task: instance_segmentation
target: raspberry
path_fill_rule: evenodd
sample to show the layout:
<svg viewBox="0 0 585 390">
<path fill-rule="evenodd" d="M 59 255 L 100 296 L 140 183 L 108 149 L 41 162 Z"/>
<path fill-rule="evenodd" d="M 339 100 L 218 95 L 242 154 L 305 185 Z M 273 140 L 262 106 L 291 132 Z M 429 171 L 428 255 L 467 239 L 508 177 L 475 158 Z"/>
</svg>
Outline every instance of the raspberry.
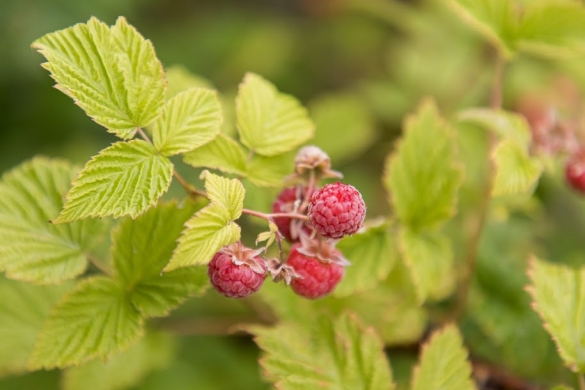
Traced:
<svg viewBox="0 0 585 390">
<path fill-rule="evenodd" d="M 322 297 L 332 292 L 335 287 L 340 281 L 344 274 L 344 268 L 339 264 L 335 262 L 326 263 L 315 257 L 310 257 L 298 251 L 302 245 L 298 243 L 293 245 L 289 254 L 286 264 L 292 267 L 300 277 L 292 279 L 291 284 L 292 289 L 299 295 L 307 298 L 314 299 Z M 336 250 L 339 256 L 341 256 L 340 252 Z"/>
<path fill-rule="evenodd" d="M 364 221 L 366 210 L 365 204 L 359 191 L 352 186 L 337 182 L 325 186 L 319 190 L 314 192 L 311 198 L 308 211 L 308 215 L 310 222 L 316 231 L 323 236 L 335 239 L 341 238 L 345 235 L 356 233 L 359 229 Z"/>
<path fill-rule="evenodd" d="M 295 211 L 295 201 L 301 203 L 304 197 L 307 187 L 287 187 L 281 191 L 272 205 L 272 213 L 290 213 Z M 282 235 L 290 242 L 294 242 L 299 240 L 299 230 L 301 229 L 310 236 L 312 231 L 310 226 L 302 221 L 286 217 L 276 217 L 274 221 Z M 296 222 L 298 225 L 293 226 Z"/>
<path fill-rule="evenodd" d="M 585 150 L 581 150 L 574 154 L 569 160 L 566 165 L 565 170 L 565 175 L 567 180 L 572 187 L 582 193 L 585 193 Z"/>
<path fill-rule="evenodd" d="M 257 256 L 258 252 L 245 247 L 239 243 L 224 248 L 216 253 L 208 265 L 208 274 L 211 283 L 218 292 L 227 297 L 236 298 L 243 298 L 259 290 L 264 281 L 266 272 L 266 267 L 263 259 Z"/>
</svg>

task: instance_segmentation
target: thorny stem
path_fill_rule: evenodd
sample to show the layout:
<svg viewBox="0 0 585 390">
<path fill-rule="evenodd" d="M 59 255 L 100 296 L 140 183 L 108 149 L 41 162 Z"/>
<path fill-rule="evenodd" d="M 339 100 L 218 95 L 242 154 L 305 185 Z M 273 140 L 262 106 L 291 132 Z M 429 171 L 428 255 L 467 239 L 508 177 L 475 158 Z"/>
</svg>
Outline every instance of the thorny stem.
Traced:
<svg viewBox="0 0 585 390">
<path fill-rule="evenodd" d="M 484 228 L 489 214 L 491 195 L 494 183 L 495 175 L 495 167 L 491 159 L 491 156 L 497 141 L 495 133 L 490 131 L 488 134 L 488 153 L 487 176 L 482 198 L 478 206 L 479 213 L 476 224 L 472 231 L 468 248 L 464 258 L 463 269 L 460 278 L 455 307 L 452 314 L 453 319 L 459 318 L 463 313 L 466 307 L 472 278 L 475 272 L 477 262 L 479 245 Z M 502 108 L 503 85 L 503 81 L 505 62 L 499 51 L 496 55 L 492 87 L 491 91 L 490 106 L 493 110 Z"/>
</svg>

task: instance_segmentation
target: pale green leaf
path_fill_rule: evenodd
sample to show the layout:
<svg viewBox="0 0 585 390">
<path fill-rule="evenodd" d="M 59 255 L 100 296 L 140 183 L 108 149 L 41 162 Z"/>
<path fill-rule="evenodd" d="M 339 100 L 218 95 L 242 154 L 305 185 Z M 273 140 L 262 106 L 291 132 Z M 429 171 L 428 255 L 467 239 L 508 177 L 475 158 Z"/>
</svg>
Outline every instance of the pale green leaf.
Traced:
<svg viewBox="0 0 585 390">
<path fill-rule="evenodd" d="M 88 217 L 103 217 L 112 215 L 116 218 L 125 215 L 135 218 L 157 202 L 158 198 L 169 188 L 172 177 L 173 165 L 166 157 L 159 155 L 151 144 L 141 140 L 134 140 L 127 142 L 118 142 L 103 150 L 89 161 L 73 183 L 73 187 L 68 193 L 64 208 L 59 216 L 53 223 L 69 222 Z"/>
<path fill-rule="evenodd" d="M 407 228 L 402 228 L 398 236 L 399 244 L 403 259 L 410 271 L 415 284 L 418 298 L 421 303 L 428 299 L 435 300 L 439 300 L 446 297 L 452 292 L 455 283 L 454 260 L 450 244 L 448 238 L 438 233 L 430 232 L 415 232 Z"/>
<path fill-rule="evenodd" d="M 355 294 L 366 290 L 375 288 L 380 281 L 386 278 L 395 263 L 396 259 L 389 232 L 389 227 L 387 223 L 382 223 L 377 226 L 368 228 L 340 241 L 337 247 L 352 264 L 347 270 L 342 281 L 335 290 L 335 295 L 340 297 Z"/>
<path fill-rule="evenodd" d="M 282 154 L 268 157 L 264 156 L 256 155 L 249 161 L 246 168 L 247 170 L 247 178 L 255 185 L 261 187 L 282 187 L 285 178 L 292 173 L 294 165 L 293 163 L 294 155 L 293 151 Z"/>
<path fill-rule="evenodd" d="M 71 286 L 67 283 L 57 286 L 35 286 L 6 279 L 0 276 L 0 333 L 0 377 L 5 375 L 18 373 L 26 371 L 26 363 L 31 352 L 37 335 L 43 325 L 51 307 Z"/>
<path fill-rule="evenodd" d="M 169 271 L 182 267 L 207 264 L 215 253 L 224 246 L 239 241 L 241 231 L 240 226 L 233 222 L 241 216 L 245 191 L 241 182 L 236 179 L 229 179 L 204 171 L 201 176 L 205 181 L 205 188 L 211 203 L 206 207 L 197 213 L 185 223 L 185 227 L 178 241 L 179 243 L 165 271 Z"/>
<path fill-rule="evenodd" d="M 400 222 L 414 229 L 437 225 L 454 215 L 456 210 L 457 194 L 462 178 L 462 170 L 455 157 L 455 145 L 450 127 L 442 120 L 433 101 L 425 101 L 416 114 L 406 118 L 403 140 L 399 143 L 397 151 L 387 159 L 385 174 L 383 180 L 386 187 L 390 194 L 391 200 Z"/>
<path fill-rule="evenodd" d="M 64 296 L 53 309 L 38 336 L 28 364 L 30 369 L 51 368 L 60 368 L 81 364 L 93 358 L 105 359 L 128 348 L 139 340 L 144 333 L 143 321 L 138 312 L 132 305 L 124 288 L 111 279 L 104 277 L 95 277 L 80 282 L 74 290 Z"/>
<path fill-rule="evenodd" d="M 463 345 L 463 341 L 459 332 L 454 325 L 450 325 L 433 334 L 429 342 L 423 347 L 420 363 L 414 370 L 412 385 L 411 390 L 473 390 L 477 389 L 471 378 L 471 366 L 467 359 L 468 353 Z"/>
<path fill-rule="evenodd" d="M 585 321 L 585 267 L 573 269 L 567 266 L 548 263 L 537 259 L 532 259 L 529 274 L 532 283 L 528 290 L 533 297 L 534 307 L 543 320 L 545 328 L 549 333 L 557 345 L 561 358 L 570 369 L 576 372 L 585 372 L 585 329 L 583 325 Z"/>
<path fill-rule="evenodd" d="M 188 164 L 195 167 L 205 167 L 220 170 L 227 173 L 231 173 L 241 175 L 245 175 L 246 167 L 246 153 L 244 149 L 238 142 L 227 136 L 220 133 L 214 140 L 198 148 L 183 155 L 183 161 Z"/>
<path fill-rule="evenodd" d="M 260 361 L 267 379 L 275 383 L 276 387 L 282 390 L 312 388 L 317 384 L 319 388 L 334 389 L 372 389 L 381 390 L 394 388 L 391 372 L 383 350 L 383 343 L 372 328 L 365 328 L 358 322 L 356 316 L 344 315 L 333 321 L 328 317 L 321 317 L 313 327 L 304 326 L 297 322 L 284 322 L 272 328 L 254 327 L 250 330 L 256 335 L 255 340 L 265 354 Z"/>
<path fill-rule="evenodd" d="M 121 138 L 131 138 L 135 133 L 137 128 L 146 126 L 155 119 L 164 100 L 165 84 L 163 68 L 156 56 L 151 42 L 145 39 L 123 18 L 119 18 L 112 28 L 92 17 L 86 24 L 81 24 L 46 35 L 33 43 L 32 47 L 40 52 L 49 61 L 43 65 L 57 82 L 57 88 L 71 97 L 93 119 Z"/>
<path fill-rule="evenodd" d="M 573 388 L 565 385 L 557 385 L 550 389 L 552 390 L 574 390 Z"/>
<path fill-rule="evenodd" d="M 236 101 L 236 107 L 237 125 L 243 144 L 260 155 L 271 156 L 287 152 L 304 143 L 313 136 L 314 126 L 308 116 L 306 109 L 293 97 L 279 92 L 273 85 L 256 74 L 248 73 L 240 85 Z"/>
<path fill-rule="evenodd" d="M 195 87 L 203 88 L 214 89 L 213 84 L 206 79 L 190 72 L 187 68 L 182 65 L 172 65 L 166 69 L 167 91 L 167 99 L 171 99 L 179 93 Z"/>
<path fill-rule="evenodd" d="M 471 123 L 495 132 L 504 139 L 510 139 L 527 148 L 531 141 L 531 135 L 528 123 L 524 117 L 518 114 L 501 110 L 497 110 L 485 108 L 471 108 L 461 111 L 458 115 L 458 119 L 463 122 Z"/>
<path fill-rule="evenodd" d="M 76 222 L 66 226 L 54 226 L 49 221 L 57 216 L 62 208 L 64 195 L 69 189 L 71 180 L 79 170 L 64 161 L 44 158 L 35 158 L 5 173 L 0 181 L 0 271 L 5 271 L 9 278 L 42 284 L 57 283 L 81 274 L 87 267 L 86 255 L 103 236 L 107 221 L 89 220 Z"/>
<path fill-rule="evenodd" d="M 192 88 L 178 94 L 167 102 L 163 108 L 161 114 L 155 122 L 153 130 L 153 141 L 156 149 L 164 155 L 168 156 L 188 152 L 211 141 L 219 134 L 222 118 L 221 105 L 216 91 L 203 88 Z"/>
<path fill-rule="evenodd" d="M 204 270 L 197 268 L 182 269 L 162 274 L 162 270 L 169 262 L 184 224 L 193 214 L 197 210 L 197 206 L 191 203 L 187 203 L 182 207 L 178 207 L 175 201 L 170 203 L 159 203 L 156 207 L 149 210 L 134 221 L 129 218 L 123 219 L 113 232 L 112 256 L 116 278 L 125 285 L 134 306 L 140 311 L 142 315 L 147 317 L 168 315 L 170 311 L 188 298 L 203 292 L 209 284 Z"/>
<path fill-rule="evenodd" d="M 156 333 L 150 333 L 133 347 L 107 361 L 93 360 L 82 366 L 69 368 L 64 371 L 63 382 L 63 390 L 121 390 L 138 385 L 149 372 L 166 367 L 171 361 L 174 347 L 172 338 L 166 334 Z"/>
<path fill-rule="evenodd" d="M 511 140 L 504 140 L 499 143 L 495 149 L 492 156 L 495 162 L 496 168 L 496 173 L 492 195 L 496 196 L 516 194 L 526 194 L 530 195 L 534 189 L 543 170 L 543 165 L 539 159 L 529 157 L 527 150 L 521 147 L 518 143 Z"/>
</svg>

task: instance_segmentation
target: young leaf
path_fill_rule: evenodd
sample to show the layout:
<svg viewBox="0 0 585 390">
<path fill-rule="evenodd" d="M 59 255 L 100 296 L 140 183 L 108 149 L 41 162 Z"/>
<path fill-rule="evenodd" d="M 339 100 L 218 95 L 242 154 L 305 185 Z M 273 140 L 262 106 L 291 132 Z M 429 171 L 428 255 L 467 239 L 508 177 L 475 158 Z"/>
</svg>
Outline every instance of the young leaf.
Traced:
<svg viewBox="0 0 585 390">
<path fill-rule="evenodd" d="M 205 180 L 205 187 L 211 203 L 192 217 L 186 223 L 178 244 L 169 263 L 164 271 L 167 272 L 182 267 L 207 264 L 215 253 L 224 246 L 239 241 L 241 229 L 234 221 L 240 217 L 243 206 L 245 191 L 241 182 L 236 179 L 229 179 L 214 175 L 205 170 L 200 177 Z"/>
<path fill-rule="evenodd" d="M 335 291 L 335 295 L 339 297 L 352 295 L 366 290 L 375 288 L 380 281 L 386 278 L 394 265 L 397 258 L 393 249 L 391 239 L 388 231 L 389 227 L 387 223 L 382 223 L 378 226 L 370 227 L 364 232 L 360 232 L 339 242 L 338 248 L 352 264 L 346 273 L 342 281 Z"/>
<path fill-rule="evenodd" d="M 585 310 L 583 310 L 583 301 L 585 297 L 585 268 L 573 269 L 563 265 L 552 264 L 533 258 L 528 273 L 532 283 L 528 289 L 533 299 L 533 306 L 544 322 L 545 327 L 557 345 L 561 357 L 570 369 L 577 372 L 585 373 L 585 329 L 582 325 L 585 321 Z"/>
<path fill-rule="evenodd" d="M 155 148 L 163 155 L 168 156 L 188 152 L 213 140 L 219 132 L 222 119 L 221 106 L 216 91 L 202 88 L 192 88 L 178 94 L 166 103 L 161 114 L 155 122 L 153 130 L 153 140 Z"/>
<path fill-rule="evenodd" d="M 201 88 L 214 89 L 213 84 L 206 79 L 197 75 L 192 74 L 187 68 L 181 65 L 172 65 L 166 69 L 167 91 L 167 99 L 171 99 L 178 94 L 191 88 L 197 87 Z"/>
<path fill-rule="evenodd" d="M 406 119 L 404 137 L 400 143 L 396 152 L 387 159 L 385 174 L 383 179 L 400 222 L 414 229 L 418 229 L 436 225 L 453 216 L 456 210 L 456 198 L 458 189 L 462 179 L 462 170 L 455 158 L 454 142 L 450 128 L 440 117 L 435 104 L 431 101 L 425 101 L 416 114 Z"/>
<path fill-rule="evenodd" d="M 72 179 L 79 170 L 64 161 L 42 158 L 35 158 L 4 174 L 0 182 L 0 271 L 5 271 L 8 278 L 43 284 L 56 283 L 73 278 L 83 272 L 87 265 L 86 254 L 102 236 L 106 221 L 93 220 L 79 221 L 66 226 L 56 226 L 47 222 L 58 215 L 63 205 L 63 196 L 68 190 Z"/>
<path fill-rule="evenodd" d="M 256 153 L 266 156 L 271 156 L 287 152 L 304 143 L 312 137 L 314 132 L 314 126 L 308 116 L 307 112 L 296 99 L 291 96 L 279 93 L 277 89 L 269 82 L 254 73 L 248 73 L 240 85 L 236 101 L 237 126 L 241 137 L 242 143 Z"/>
<path fill-rule="evenodd" d="M 530 195 L 534 189 L 543 170 L 543 164 L 538 160 L 529 156 L 527 150 L 522 148 L 518 143 L 511 140 L 504 140 L 498 144 L 493 153 L 493 157 L 497 168 L 492 195 L 497 196 L 525 193 Z"/>
<path fill-rule="evenodd" d="M 383 343 L 372 328 L 364 328 L 357 320 L 355 316 L 345 315 L 334 321 L 327 317 L 321 317 L 313 329 L 296 322 L 284 322 L 272 328 L 254 327 L 250 329 L 255 335 L 255 341 L 265 353 L 260 362 L 266 378 L 275 383 L 276 387 L 283 390 L 304 388 L 351 389 L 363 388 L 384 390 L 394 388 L 391 372 L 383 350 Z"/>
<path fill-rule="evenodd" d="M 69 222 L 88 217 L 103 217 L 112 215 L 116 218 L 125 215 L 135 218 L 157 202 L 158 198 L 169 188 L 172 177 L 173 165 L 166 157 L 159 155 L 153 145 L 141 140 L 134 140 L 127 142 L 118 142 L 103 150 L 89 161 L 79 175 L 73 182 L 73 187 L 68 193 L 64 208 L 58 218 L 51 222 L 56 223 Z"/>
<path fill-rule="evenodd" d="M 457 329 L 454 325 L 450 325 L 434 334 L 429 341 L 423 348 L 420 364 L 415 368 L 413 378 L 411 390 L 449 390 L 453 389 L 462 390 L 473 390 L 477 389 L 471 378 L 471 366 L 467 360 L 468 354 L 463 345 L 463 341 Z"/>
<path fill-rule="evenodd" d="M 220 132 L 214 140 L 198 148 L 183 155 L 183 161 L 188 164 L 195 167 L 204 167 L 221 170 L 222 172 L 231 173 L 239 175 L 245 175 L 246 167 L 246 153 L 244 149 L 238 142 Z"/>
<path fill-rule="evenodd" d="M 438 233 L 426 232 L 427 233 L 415 232 L 407 228 L 402 228 L 398 236 L 400 249 L 405 263 L 411 272 L 416 288 L 418 298 L 420 303 L 428 299 L 438 300 L 446 297 L 452 292 L 455 280 L 454 265 L 454 261 L 453 256 L 448 238 Z"/>
<path fill-rule="evenodd" d="M 48 34 L 34 42 L 32 47 L 40 52 L 49 61 L 43 64 L 57 83 L 57 88 L 74 99 L 76 103 L 94 120 L 121 138 L 131 138 L 139 127 L 144 127 L 153 121 L 158 114 L 158 110 L 164 101 L 165 82 L 163 68 L 156 56 L 151 42 L 145 39 L 121 17 L 112 28 L 92 17 L 86 24 L 78 24 L 69 28 Z"/>
<path fill-rule="evenodd" d="M 80 282 L 74 290 L 64 296 L 52 310 L 36 341 L 28 364 L 30 369 L 50 368 L 60 368 L 81 364 L 95 357 L 105 359 L 126 349 L 138 341 L 144 333 L 143 320 L 130 302 L 124 288 L 111 279 L 104 277 L 94 277 Z"/>
<path fill-rule="evenodd" d="M 69 368 L 64 371 L 63 384 L 63 390 L 120 390 L 133 387 L 140 383 L 149 372 L 163 368 L 169 364 L 172 357 L 173 349 L 172 338 L 166 334 L 156 333 L 150 333 L 136 345 L 129 349 L 105 362 L 100 360 L 93 360 L 82 366 Z"/>
<path fill-rule="evenodd" d="M 26 363 L 33 346 L 36 337 L 47 317 L 50 309 L 54 304 L 71 286 L 68 282 L 59 286 L 38 286 L 12 281 L 0 276 L 0 314 L 0 341 L 0 378 L 6 374 L 12 374 L 26 371 Z"/>
</svg>

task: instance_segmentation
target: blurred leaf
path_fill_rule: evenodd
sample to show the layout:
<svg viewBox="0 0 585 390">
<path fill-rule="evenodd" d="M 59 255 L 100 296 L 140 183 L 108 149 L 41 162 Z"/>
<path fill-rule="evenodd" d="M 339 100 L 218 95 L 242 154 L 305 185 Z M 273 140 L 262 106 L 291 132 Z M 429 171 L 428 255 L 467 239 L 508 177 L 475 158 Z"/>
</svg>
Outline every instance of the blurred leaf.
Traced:
<svg viewBox="0 0 585 390">
<path fill-rule="evenodd" d="M 86 253 L 101 239 L 108 221 L 79 221 L 66 226 L 55 226 L 48 221 L 57 216 L 63 205 L 63 196 L 69 189 L 71 180 L 79 170 L 63 160 L 49 159 L 37 157 L 5 173 L 0 182 L 0 270 L 5 270 L 7 277 L 24 281 L 45 284 L 50 284 L 73 278 L 82 273 L 87 267 Z"/>
<path fill-rule="evenodd" d="M 400 222 L 414 229 L 434 226 L 453 216 L 456 210 L 457 191 L 462 179 L 461 168 L 455 158 L 454 140 L 450 128 L 440 117 L 435 104 L 428 100 L 422 104 L 417 113 L 407 118 L 404 127 L 404 135 L 395 152 L 388 157 L 383 182 L 390 194 L 391 200 Z"/>
<path fill-rule="evenodd" d="M 309 109 L 316 126 L 315 138 L 310 142 L 325 150 L 333 161 L 355 158 L 370 146 L 376 135 L 373 119 L 365 104 L 361 100 L 348 93 L 322 96 L 311 102 Z"/>
<path fill-rule="evenodd" d="M 245 191 L 241 182 L 236 179 L 229 179 L 204 171 L 200 177 L 205 180 L 205 187 L 211 204 L 198 212 L 185 223 L 185 227 L 179 239 L 178 244 L 169 263 L 163 271 L 167 272 L 182 267 L 207 264 L 215 253 L 224 246 L 239 241 L 241 231 L 240 226 L 233 222 L 241 216 Z"/>
<path fill-rule="evenodd" d="M 527 151 L 521 147 L 518 143 L 511 140 L 504 140 L 499 143 L 493 152 L 493 156 L 497 169 L 492 194 L 496 196 L 516 194 L 531 194 L 534 189 L 543 170 L 543 164 L 538 160 L 529 156 Z"/>
<path fill-rule="evenodd" d="M 161 316 L 168 315 L 170 311 L 188 298 L 203 292 L 208 285 L 208 280 L 204 270 L 200 267 L 195 267 L 177 270 L 162 274 L 162 270 L 168 263 L 176 246 L 176 241 L 183 229 L 184 224 L 193 214 L 197 209 L 197 205 L 188 202 L 180 209 L 175 202 L 167 203 L 160 202 L 156 207 L 149 210 L 135 220 L 128 218 L 123 219 L 113 232 L 112 258 L 117 279 L 121 281 L 129 292 L 131 302 L 144 317 Z"/>
<path fill-rule="evenodd" d="M 12 281 L 0 276 L 0 321 L 0 363 L 0 377 L 5 375 L 18 373 L 26 371 L 26 364 L 33 347 L 35 339 L 47 317 L 51 308 L 67 290 L 72 287 L 68 282 L 59 286 L 38 286 Z"/>
<path fill-rule="evenodd" d="M 389 366 L 383 351 L 383 344 L 372 328 L 364 328 L 352 315 L 344 315 L 334 321 L 327 317 L 321 317 L 315 327 L 311 329 L 298 323 L 282 323 L 272 328 L 250 327 L 256 342 L 264 352 L 264 357 L 260 361 L 267 379 L 275 383 L 278 389 L 292 389 L 324 387 L 330 389 L 355 389 L 359 388 L 386 389 L 393 389 L 392 378 Z"/>
<path fill-rule="evenodd" d="M 63 384 L 63 390 L 112 390 L 125 389 L 139 384 L 150 371 L 161 369 L 168 365 L 172 359 L 173 349 L 172 338 L 166 334 L 156 333 L 151 333 L 130 349 L 105 362 L 100 360 L 93 360 L 82 366 L 69 368 L 64 371 Z"/>
<path fill-rule="evenodd" d="M 463 345 L 463 340 L 455 325 L 450 325 L 434 333 L 429 342 L 423 346 L 422 354 L 420 364 L 415 368 L 412 386 L 412 390 L 449 390 L 453 389 L 462 390 L 472 390 L 477 389 L 471 378 L 471 365 L 467 359 L 468 354 Z"/>
<path fill-rule="evenodd" d="M 567 366 L 575 372 L 585 372 L 585 332 L 582 325 L 585 321 L 585 311 L 582 310 L 585 297 L 585 268 L 573 269 L 566 266 L 547 263 L 534 258 L 530 263 L 529 273 L 532 283 L 528 290 L 533 297 L 534 307 L 544 322 L 544 327 L 548 331 L 558 347 L 559 353 Z"/>
<path fill-rule="evenodd" d="M 50 314 L 37 338 L 28 364 L 30 369 L 51 368 L 60 368 L 81 364 L 95 357 L 106 359 L 119 352 L 123 351 L 138 341 L 144 335 L 143 321 L 139 314 L 132 306 L 124 289 L 111 279 L 104 277 L 94 277 L 80 282 L 75 289 L 67 294 L 59 301 Z"/>
<path fill-rule="evenodd" d="M 196 149 L 184 154 L 183 158 L 184 162 L 194 167 L 205 167 L 213 169 L 218 169 L 223 172 L 241 175 L 245 175 L 246 165 L 246 153 L 243 147 L 236 141 L 230 137 L 220 133 L 214 140 Z"/>
<path fill-rule="evenodd" d="M 458 120 L 464 122 L 474 124 L 488 130 L 493 131 L 503 138 L 512 140 L 525 148 L 528 147 L 531 141 L 531 134 L 529 126 L 526 120 L 522 115 L 502 110 L 498 110 L 485 108 L 468 108 L 458 113 Z"/>
<path fill-rule="evenodd" d="M 387 223 L 381 223 L 376 226 L 369 227 L 366 231 L 361 231 L 351 237 L 347 237 L 339 242 L 338 248 L 351 263 L 351 266 L 347 270 L 342 281 L 335 290 L 335 295 L 339 297 L 348 296 L 366 290 L 375 288 L 378 283 L 386 278 L 397 260 L 389 232 L 389 227 Z"/>
<path fill-rule="evenodd" d="M 565 385 L 557 385 L 550 389 L 552 390 L 574 390 L 573 388 Z"/>
<path fill-rule="evenodd" d="M 294 165 L 293 166 L 294 153 L 291 152 L 281 154 L 268 157 L 259 155 L 255 155 L 247 164 L 247 176 L 250 181 L 257 186 L 262 187 L 282 187 L 285 177 L 292 173 Z"/>
<path fill-rule="evenodd" d="M 125 215 L 135 218 L 157 202 L 158 198 L 169 188 L 172 177 L 173 165 L 167 158 L 158 154 L 152 145 L 139 139 L 126 142 L 120 141 L 103 150 L 91 159 L 73 182 L 73 187 L 68 193 L 64 208 L 58 218 L 51 222 L 56 223 L 69 222 L 88 217 L 103 217 L 111 215 L 115 218 Z"/>
<path fill-rule="evenodd" d="M 222 118 L 221 105 L 216 91 L 202 88 L 192 88 L 178 94 L 167 102 L 163 107 L 161 114 L 155 122 L 153 130 L 153 140 L 155 148 L 162 154 L 168 156 L 188 152 L 211 141 L 219 134 Z"/>
<path fill-rule="evenodd" d="M 248 72 L 240 86 L 236 102 L 237 127 L 240 133 L 242 143 L 256 153 L 266 156 L 271 156 L 287 152 L 304 143 L 312 137 L 314 132 L 314 126 L 308 116 L 307 112 L 293 96 L 279 93 L 273 85 L 259 76 Z"/>
<path fill-rule="evenodd" d="M 48 34 L 34 42 L 32 47 L 44 55 L 48 62 L 43 64 L 57 82 L 57 88 L 74 99 L 77 104 L 93 119 L 121 138 L 131 138 L 135 133 L 137 128 L 146 126 L 154 120 L 158 114 L 158 110 L 164 101 L 165 83 L 163 68 L 156 56 L 150 41 L 146 40 L 122 17 L 118 18 L 116 25 L 111 28 L 93 17 L 85 24 L 78 24 L 69 28 Z"/>
<path fill-rule="evenodd" d="M 181 92 L 185 91 L 192 88 L 200 88 L 215 89 L 212 83 L 203 77 L 193 74 L 183 65 L 172 65 L 166 69 L 166 73 L 165 75 L 167 82 L 167 100 L 174 97 Z"/>
</svg>

